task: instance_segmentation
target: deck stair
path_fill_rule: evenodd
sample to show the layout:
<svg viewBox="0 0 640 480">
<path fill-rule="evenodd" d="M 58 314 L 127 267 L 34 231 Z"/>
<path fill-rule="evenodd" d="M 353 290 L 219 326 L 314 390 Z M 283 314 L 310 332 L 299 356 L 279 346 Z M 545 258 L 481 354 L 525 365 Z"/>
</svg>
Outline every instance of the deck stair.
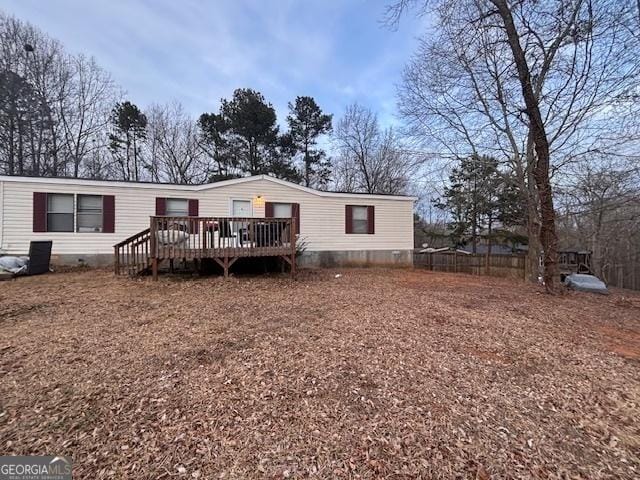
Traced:
<svg viewBox="0 0 640 480">
<path fill-rule="evenodd" d="M 114 268 L 116 275 L 125 275 L 134 276 L 150 272 L 152 263 L 151 252 L 151 237 L 150 228 L 148 228 L 114 245 Z"/>
</svg>

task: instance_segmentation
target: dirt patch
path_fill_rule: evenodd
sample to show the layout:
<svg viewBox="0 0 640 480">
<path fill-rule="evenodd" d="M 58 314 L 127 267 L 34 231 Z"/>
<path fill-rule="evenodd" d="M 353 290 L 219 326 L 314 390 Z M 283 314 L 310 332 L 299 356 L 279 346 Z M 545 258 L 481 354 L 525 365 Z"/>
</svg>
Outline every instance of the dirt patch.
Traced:
<svg viewBox="0 0 640 480">
<path fill-rule="evenodd" d="M 640 434 L 639 296 L 615 291 L 609 298 L 575 293 L 554 297 L 545 295 L 537 288 L 518 281 L 397 269 L 304 270 L 295 283 L 279 275 L 230 278 L 163 277 L 159 280 L 115 278 L 109 271 L 76 271 L 4 282 L 0 295 L 3 312 L 0 351 L 0 444 L 3 454 L 52 454 L 73 456 L 76 478 L 107 479 L 146 478 L 444 478 L 539 478 L 638 479 Z"/>
<path fill-rule="evenodd" d="M 5 304 L 0 312 L 0 323 L 6 320 L 13 319 L 29 314 L 40 311 L 47 307 L 47 304 L 39 303 L 32 303 L 34 304 L 17 305 L 13 305 Z"/>
<path fill-rule="evenodd" d="M 611 325 L 612 326 L 602 326 L 598 330 L 604 337 L 610 350 L 624 357 L 635 360 L 640 360 L 640 331 L 622 328 Z"/>
</svg>

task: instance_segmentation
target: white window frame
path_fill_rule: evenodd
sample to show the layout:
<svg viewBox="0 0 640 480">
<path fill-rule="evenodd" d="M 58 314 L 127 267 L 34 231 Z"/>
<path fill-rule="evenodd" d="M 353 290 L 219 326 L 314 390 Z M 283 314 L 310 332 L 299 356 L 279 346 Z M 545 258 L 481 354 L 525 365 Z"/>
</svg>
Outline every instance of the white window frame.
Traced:
<svg viewBox="0 0 640 480">
<path fill-rule="evenodd" d="M 165 197 L 165 216 L 178 216 L 176 217 L 185 216 L 189 216 L 189 199 L 180 197 Z M 179 215 L 171 214 L 169 211 L 169 202 L 173 200 L 176 201 L 182 201 L 186 202 L 186 210 L 184 214 L 185 215 Z"/>
<path fill-rule="evenodd" d="M 293 215 L 293 202 L 281 202 L 275 201 L 277 202 L 271 202 L 273 206 L 273 217 L 276 218 L 291 218 Z M 276 205 L 288 205 L 290 209 L 290 216 L 288 217 L 280 217 L 275 213 Z"/>
<path fill-rule="evenodd" d="M 74 194 L 74 213 L 75 233 L 79 233 L 83 234 L 88 233 L 103 233 L 104 225 L 104 195 L 88 194 L 83 193 L 81 194 Z M 98 231 L 80 231 L 79 228 L 80 228 L 78 218 L 79 220 L 80 213 L 79 209 L 80 203 L 79 197 L 86 196 L 99 197 L 101 200 L 100 215 L 101 219 L 101 223 Z"/>
<path fill-rule="evenodd" d="M 62 233 L 75 233 L 76 227 L 76 194 L 72 193 L 58 192 L 47 193 L 46 208 L 46 229 L 47 233 L 51 233 L 55 234 Z M 50 230 L 50 226 L 49 215 L 56 214 L 56 212 L 50 212 L 49 207 L 50 197 L 55 195 L 62 196 L 66 196 L 72 198 L 73 205 L 71 214 L 72 218 L 72 223 L 71 230 Z M 69 213 L 61 213 L 65 215 L 69 215 Z"/>
<path fill-rule="evenodd" d="M 352 213 L 352 220 L 351 218 L 352 226 L 352 234 L 361 235 L 368 234 L 369 230 L 369 221 L 370 223 L 369 214 L 369 206 L 363 205 L 351 205 Z M 364 231 L 360 232 L 361 231 L 356 231 L 355 226 L 355 209 L 364 209 L 365 213 L 365 217 L 364 221 L 366 222 Z M 361 219 L 357 221 L 362 221 Z"/>
</svg>

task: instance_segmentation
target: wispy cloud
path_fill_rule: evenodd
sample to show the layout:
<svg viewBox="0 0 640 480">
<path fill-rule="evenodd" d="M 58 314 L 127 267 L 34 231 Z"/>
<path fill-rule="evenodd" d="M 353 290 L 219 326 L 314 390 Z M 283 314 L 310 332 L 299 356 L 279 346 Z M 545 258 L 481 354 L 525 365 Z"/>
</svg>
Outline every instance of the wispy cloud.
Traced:
<svg viewBox="0 0 640 480">
<path fill-rule="evenodd" d="M 217 109 L 220 98 L 230 96 L 236 87 L 250 87 L 261 91 L 276 107 L 281 123 L 286 115 L 287 103 L 299 95 L 313 95 L 324 109 L 339 116 L 347 103 L 358 101 L 377 111 L 383 123 L 393 123 L 395 84 L 400 78 L 401 69 L 413 50 L 421 25 L 409 20 L 396 32 L 380 27 L 384 4 L 354 0 L 331 0 L 295 1 L 291 0 L 243 1 L 236 0 L 209 2 L 192 0 L 177 2 L 171 0 L 90 2 L 75 0 L 60 0 L 44 2 L 37 0 L 1 0 L 4 10 L 34 24 L 63 42 L 69 51 L 93 55 L 127 92 L 129 98 L 142 106 L 178 100 L 194 115 Z"/>
</svg>

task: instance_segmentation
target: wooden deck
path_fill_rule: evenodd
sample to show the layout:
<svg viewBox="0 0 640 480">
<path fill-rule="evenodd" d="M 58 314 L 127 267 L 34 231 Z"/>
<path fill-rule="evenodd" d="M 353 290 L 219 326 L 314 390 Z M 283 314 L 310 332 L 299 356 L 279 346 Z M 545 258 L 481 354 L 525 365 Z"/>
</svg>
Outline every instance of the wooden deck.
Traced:
<svg viewBox="0 0 640 480">
<path fill-rule="evenodd" d="M 281 257 L 290 267 L 291 275 L 295 275 L 296 238 L 295 218 L 213 217 L 151 216 L 150 227 L 114 246 L 115 266 L 116 274 L 124 274 L 135 275 L 150 271 L 156 280 L 160 263 L 167 260 L 171 263 L 175 260 L 193 261 L 197 269 L 202 259 L 213 259 L 222 267 L 226 277 L 229 273 L 229 269 L 238 258 L 247 257 Z"/>
</svg>

